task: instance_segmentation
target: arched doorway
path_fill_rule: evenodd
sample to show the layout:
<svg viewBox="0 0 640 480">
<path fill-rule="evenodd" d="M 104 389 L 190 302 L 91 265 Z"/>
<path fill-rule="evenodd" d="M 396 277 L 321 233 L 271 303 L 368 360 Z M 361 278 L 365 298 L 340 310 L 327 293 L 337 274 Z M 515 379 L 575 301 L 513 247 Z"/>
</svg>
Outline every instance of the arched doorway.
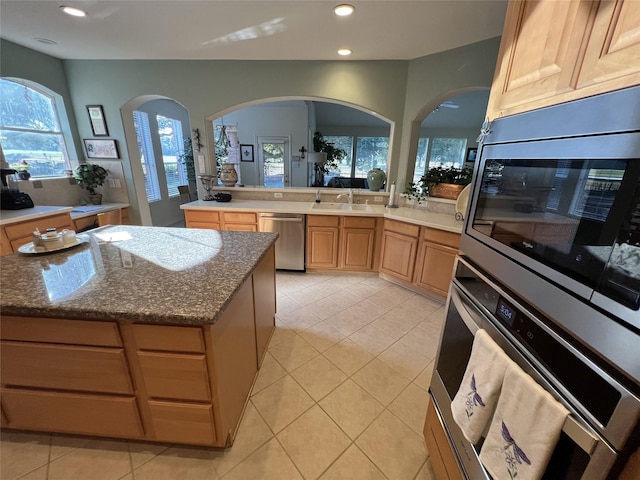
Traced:
<svg viewBox="0 0 640 480">
<path fill-rule="evenodd" d="M 128 102 L 122 109 L 123 122 L 129 151 L 130 164 L 142 225 L 167 226 L 182 225 L 183 215 L 179 207 L 181 202 L 178 186 L 190 184 L 192 191 L 196 191 L 194 166 L 192 162 L 185 162 L 185 148 L 188 152 L 191 139 L 188 111 L 176 101 L 164 97 L 146 96 Z"/>
</svg>

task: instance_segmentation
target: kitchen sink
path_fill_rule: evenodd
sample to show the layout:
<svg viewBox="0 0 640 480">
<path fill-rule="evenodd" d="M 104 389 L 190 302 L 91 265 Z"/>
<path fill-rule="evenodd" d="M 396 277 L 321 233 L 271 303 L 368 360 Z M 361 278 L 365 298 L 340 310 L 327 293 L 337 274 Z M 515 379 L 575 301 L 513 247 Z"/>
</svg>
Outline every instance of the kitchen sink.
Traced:
<svg viewBox="0 0 640 480">
<path fill-rule="evenodd" d="M 314 203 L 311 208 L 314 210 L 339 210 L 362 211 L 372 211 L 371 206 L 363 204 L 357 204 L 335 203 Z"/>
</svg>

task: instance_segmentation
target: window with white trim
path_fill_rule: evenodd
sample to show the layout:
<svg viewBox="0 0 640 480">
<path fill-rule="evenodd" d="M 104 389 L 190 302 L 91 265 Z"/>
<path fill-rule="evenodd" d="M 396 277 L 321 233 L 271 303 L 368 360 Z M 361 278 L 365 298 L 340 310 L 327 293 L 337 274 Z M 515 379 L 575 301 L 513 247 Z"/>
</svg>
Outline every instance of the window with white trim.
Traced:
<svg viewBox="0 0 640 480">
<path fill-rule="evenodd" d="M 133 111 L 134 126 L 136 131 L 137 141 L 144 178 L 145 189 L 148 202 L 159 201 L 161 198 L 159 187 L 158 178 L 152 141 L 148 113 L 140 111 Z"/>
<path fill-rule="evenodd" d="M 59 108 L 64 108 L 61 97 L 34 82 L 17 79 L 0 78 L 0 141 L 5 157 L 11 168 L 18 170 L 26 170 L 34 177 L 49 177 L 64 176 L 64 170 L 70 169 L 69 157 L 60 121 Z"/>
</svg>

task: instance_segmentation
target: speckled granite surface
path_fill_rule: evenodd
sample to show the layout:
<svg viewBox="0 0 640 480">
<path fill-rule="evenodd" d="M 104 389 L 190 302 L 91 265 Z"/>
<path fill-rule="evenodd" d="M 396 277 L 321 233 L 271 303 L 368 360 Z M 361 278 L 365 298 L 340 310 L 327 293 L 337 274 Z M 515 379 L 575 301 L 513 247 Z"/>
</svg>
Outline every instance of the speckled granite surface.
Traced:
<svg viewBox="0 0 640 480">
<path fill-rule="evenodd" d="M 86 319 L 125 320 L 145 323 L 194 325 L 213 324 L 238 289 L 249 276 L 267 250 L 276 240 L 278 234 L 131 226 L 122 225 L 93 230 L 85 236 L 88 242 L 67 250 L 39 255 L 13 254 L 0 258 L 0 306 L 2 315 L 21 315 Z"/>
</svg>

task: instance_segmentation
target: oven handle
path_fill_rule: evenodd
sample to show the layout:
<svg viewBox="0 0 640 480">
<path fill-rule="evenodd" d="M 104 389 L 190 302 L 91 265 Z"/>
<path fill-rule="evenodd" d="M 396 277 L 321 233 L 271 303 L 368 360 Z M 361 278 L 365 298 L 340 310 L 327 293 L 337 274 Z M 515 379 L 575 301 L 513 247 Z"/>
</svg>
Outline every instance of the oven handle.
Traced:
<svg viewBox="0 0 640 480">
<path fill-rule="evenodd" d="M 570 438 L 584 451 L 590 455 L 593 453 L 599 441 L 598 437 L 594 435 L 586 429 L 571 415 L 568 415 L 561 430 Z M 453 303 L 456 310 L 467 327 L 474 336 L 480 327 L 473 318 L 465 304 L 466 302 L 457 286 L 454 282 L 450 291 L 450 299 Z"/>
</svg>

